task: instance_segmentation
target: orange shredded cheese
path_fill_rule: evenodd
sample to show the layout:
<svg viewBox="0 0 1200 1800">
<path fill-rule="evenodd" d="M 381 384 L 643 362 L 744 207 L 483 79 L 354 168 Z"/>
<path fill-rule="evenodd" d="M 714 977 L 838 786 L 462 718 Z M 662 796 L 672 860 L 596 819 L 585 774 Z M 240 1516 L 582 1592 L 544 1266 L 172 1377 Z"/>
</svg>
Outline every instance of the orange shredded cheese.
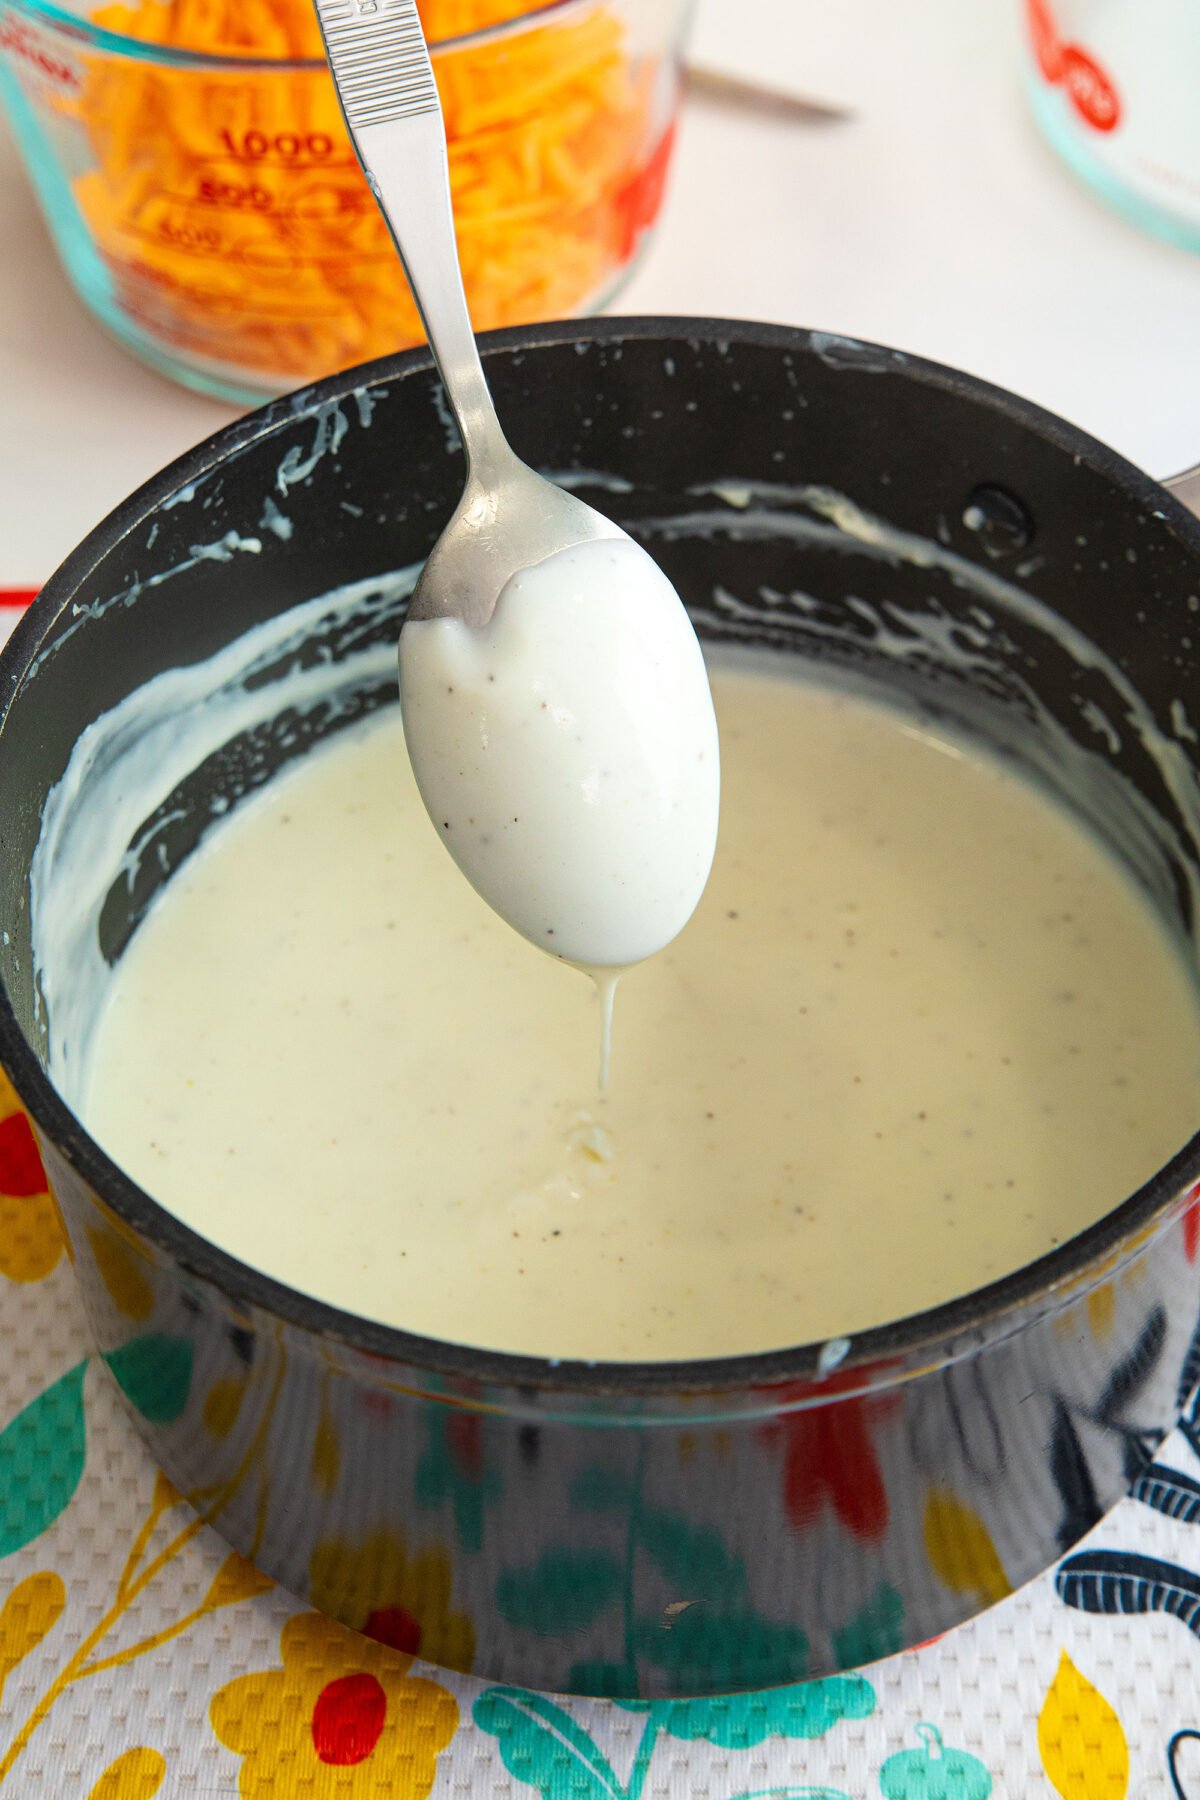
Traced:
<svg viewBox="0 0 1200 1800">
<path fill-rule="evenodd" d="M 91 165 L 73 181 L 76 199 L 131 322 L 155 341 L 205 368 L 224 369 L 264 388 L 285 386 L 422 340 L 419 320 L 389 237 L 354 159 L 330 79 L 324 69 L 181 67 L 90 51 L 82 94 L 70 102 L 91 146 Z M 656 69 L 631 57 L 618 13 L 598 3 L 459 50 L 448 44 L 433 60 L 445 114 L 460 257 L 476 329 L 567 315 L 581 308 L 611 280 L 656 212 L 671 141 L 652 117 Z M 321 56 L 311 0 L 111 0 L 92 15 L 95 23 L 121 35 L 180 49 L 281 60 Z M 422 0 L 421 12 L 430 40 L 440 43 L 525 12 L 530 0 Z"/>
</svg>

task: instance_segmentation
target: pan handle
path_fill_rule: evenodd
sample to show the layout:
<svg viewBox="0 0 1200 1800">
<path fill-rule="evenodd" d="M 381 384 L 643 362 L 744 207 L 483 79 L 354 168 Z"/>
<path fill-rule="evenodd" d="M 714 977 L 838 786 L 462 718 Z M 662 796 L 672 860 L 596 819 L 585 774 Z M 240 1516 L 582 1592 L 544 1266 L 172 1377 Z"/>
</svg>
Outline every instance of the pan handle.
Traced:
<svg viewBox="0 0 1200 1800">
<path fill-rule="evenodd" d="M 1200 463 L 1167 479 L 1162 483 L 1185 507 L 1200 516 Z"/>
</svg>

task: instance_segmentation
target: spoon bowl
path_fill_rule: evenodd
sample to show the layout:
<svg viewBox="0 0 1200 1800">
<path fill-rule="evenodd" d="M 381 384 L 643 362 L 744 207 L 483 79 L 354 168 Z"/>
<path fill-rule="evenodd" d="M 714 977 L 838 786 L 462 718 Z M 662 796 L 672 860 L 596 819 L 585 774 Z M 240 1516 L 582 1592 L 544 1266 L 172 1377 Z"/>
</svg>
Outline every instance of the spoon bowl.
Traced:
<svg viewBox="0 0 1200 1800">
<path fill-rule="evenodd" d="M 533 944 L 584 969 L 619 970 L 660 950 L 687 923 L 705 887 L 715 851 L 720 787 L 716 721 L 702 654 L 683 602 L 649 555 L 600 513 L 537 474 L 513 454 L 497 418 L 471 326 L 457 257 L 444 121 L 414 0 L 316 0 L 340 104 L 367 179 L 397 245 L 464 443 L 468 467 L 465 491 L 421 572 L 399 647 L 404 732 L 421 797 L 445 846 L 483 899 Z"/>
</svg>

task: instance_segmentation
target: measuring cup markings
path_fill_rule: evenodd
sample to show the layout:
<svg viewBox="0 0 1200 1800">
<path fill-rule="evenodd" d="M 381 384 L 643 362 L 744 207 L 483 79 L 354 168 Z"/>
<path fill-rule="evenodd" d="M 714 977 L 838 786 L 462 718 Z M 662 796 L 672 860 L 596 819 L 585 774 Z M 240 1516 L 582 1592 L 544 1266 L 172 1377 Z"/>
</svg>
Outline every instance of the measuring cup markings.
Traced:
<svg viewBox="0 0 1200 1800">
<path fill-rule="evenodd" d="M 295 132 L 291 131 L 268 133 L 253 129 L 235 133 L 224 127 L 217 135 L 226 152 L 241 161 L 260 161 L 268 159 L 272 150 L 284 161 L 299 157 L 302 149 L 315 158 L 327 158 L 334 152 L 334 139 L 324 132 Z M 355 159 L 349 159 L 344 166 L 356 167 Z"/>
<path fill-rule="evenodd" d="M 245 185 L 220 181 L 212 177 L 203 177 L 198 180 L 196 193 L 192 195 L 179 194 L 166 189 L 162 190 L 163 197 L 185 206 L 197 205 L 207 209 L 236 211 L 246 208 L 261 212 L 274 210 L 277 204 L 277 195 L 257 184 Z"/>
<path fill-rule="evenodd" d="M 17 59 L 21 66 L 14 68 L 14 75 L 29 92 L 31 98 L 37 98 L 41 89 L 49 87 L 67 91 L 79 90 L 81 78 L 77 70 L 57 55 L 33 25 L 7 12 L 0 16 L 0 50 Z"/>
<path fill-rule="evenodd" d="M 179 226 L 168 220 L 163 220 L 152 230 L 129 218 L 116 221 L 116 228 L 124 235 L 154 244 L 166 241 L 174 251 L 185 254 L 210 256 L 221 248 L 221 239 L 218 233 L 210 229 L 200 237 L 187 227 Z"/>
<path fill-rule="evenodd" d="M 248 212 L 288 214 L 298 212 L 302 203 L 323 195 L 329 195 L 336 201 L 336 213 L 367 212 L 372 204 L 368 192 L 326 183 L 300 189 L 295 195 L 289 196 L 262 184 L 224 181 L 215 176 L 198 176 L 194 193 L 182 193 L 165 187 L 155 190 L 156 195 L 184 207 L 197 207 L 213 211 L 226 211 L 236 214 Z M 327 209 L 319 212 L 309 210 L 305 215 L 315 220 L 330 215 Z"/>
</svg>

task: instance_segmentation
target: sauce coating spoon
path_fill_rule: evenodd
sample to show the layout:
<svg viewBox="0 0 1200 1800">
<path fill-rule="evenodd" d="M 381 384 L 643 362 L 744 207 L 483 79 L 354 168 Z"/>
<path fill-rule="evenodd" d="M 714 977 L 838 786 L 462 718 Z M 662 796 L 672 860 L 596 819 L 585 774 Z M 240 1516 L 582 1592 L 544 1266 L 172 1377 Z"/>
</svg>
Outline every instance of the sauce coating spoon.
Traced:
<svg viewBox="0 0 1200 1800">
<path fill-rule="evenodd" d="M 591 969 L 619 969 L 660 949 L 686 923 L 704 888 L 715 847 L 719 796 L 719 749 L 707 674 L 691 622 L 674 588 L 648 555 L 608 518 L 533 471 L 512 452 L 497 418 L 472 330 L 457 257 L 444 126 L 433 72 L 414 0 L 315 0 L 342 110 L 367 179 L 399 252 L 463 441 L 468 469 L 463 495 L 418 578 L 400 640 L 401 699 L 406 737 L 420 792 L 444 843 L 483 898 L 531 941 L 563 959 Z"/>
</svg>

